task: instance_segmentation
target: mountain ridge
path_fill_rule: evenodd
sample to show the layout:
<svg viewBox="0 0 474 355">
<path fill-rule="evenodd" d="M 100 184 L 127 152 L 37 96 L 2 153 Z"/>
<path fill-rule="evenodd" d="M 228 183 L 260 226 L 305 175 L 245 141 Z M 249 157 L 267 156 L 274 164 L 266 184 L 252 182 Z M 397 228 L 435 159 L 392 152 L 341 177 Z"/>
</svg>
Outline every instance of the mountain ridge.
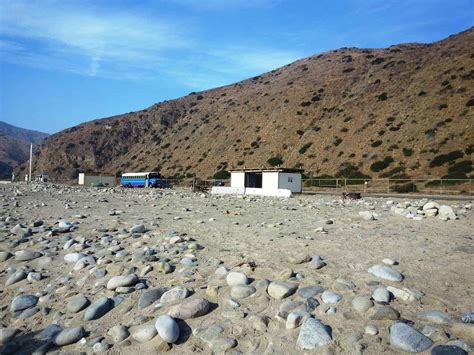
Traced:
<svg viewBox="0 0 474 355">
<path fill-rule="evenodd" d="M 470 29 L 432 44 L 405 43 L 380 49 L 343 48 L 307 57 L 266 73 L 228 85 L 161 102 L 139 111 L 86 122 L 52 135 L 42 142 L 34 167 L 48 172 L 60 180 L 74 179 L 79 171 L 98 171 L 116 174 L 126 171 L 159 170 L 167 176 L 190 176 L 194 173 L 203 178 L 225 176 L 223 170 L 246 166 L 266 166 L 276 163 L 289 167 L 303 167 L 309 175 L 392 177 L 446 176 L 467 177 L 472 173 L 473 134 L 472 129 L 474 86 L 474 54 L 468 45 L 474 41 L 474 29 Z"/>
</svg>

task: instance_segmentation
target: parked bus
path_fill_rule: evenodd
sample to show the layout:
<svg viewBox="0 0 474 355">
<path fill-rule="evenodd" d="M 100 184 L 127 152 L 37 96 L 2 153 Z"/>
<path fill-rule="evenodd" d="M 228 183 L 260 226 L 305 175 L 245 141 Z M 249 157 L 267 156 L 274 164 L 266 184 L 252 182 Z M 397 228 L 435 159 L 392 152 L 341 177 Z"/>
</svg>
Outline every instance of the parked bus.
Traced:
<svg viewBox="0 0 474 355">
<path fill-rule="evenodd" d="M 170 181 L 168 179 L 164 178 L 157 172 L 139 172 L 135 173 L 126 173 L 122 174 L 121 181 L 121 186 L 128 187 L 146 187 L 163 188 L 167 188 L 171 187 Z"/>
</svg>

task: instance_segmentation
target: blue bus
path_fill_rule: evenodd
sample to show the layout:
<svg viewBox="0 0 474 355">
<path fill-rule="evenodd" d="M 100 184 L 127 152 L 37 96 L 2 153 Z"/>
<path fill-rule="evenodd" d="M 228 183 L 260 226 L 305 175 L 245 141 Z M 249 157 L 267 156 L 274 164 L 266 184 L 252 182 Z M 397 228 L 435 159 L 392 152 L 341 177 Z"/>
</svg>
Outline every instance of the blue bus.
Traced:
<svg viewBox="0 0 474 355">
<path fill-rule="evenodd" d="M 126 187 L 146 187 L 163 188 L 167 188 L 171 187 L 170 181 L 168 179 L 164 178 L 157 172 L 139 172 L 135 173 L 126 173 L 122 174 L 121 181 L 121 186 Z"/>
</svg>

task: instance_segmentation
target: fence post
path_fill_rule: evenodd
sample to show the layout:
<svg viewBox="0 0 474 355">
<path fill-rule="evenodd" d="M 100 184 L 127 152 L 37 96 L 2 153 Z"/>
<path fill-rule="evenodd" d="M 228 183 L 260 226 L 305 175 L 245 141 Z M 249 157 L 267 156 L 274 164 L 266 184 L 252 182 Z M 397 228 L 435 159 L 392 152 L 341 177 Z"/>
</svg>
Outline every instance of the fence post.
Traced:
<svg viewBox="0 0 474 355">
<path fill-rule="evenodd" d="M 344 181 L 344 191 L 347 192 L 347 178 L 345 178 Z"/>
<path fill-rule="evenodd" d="M 390 192 L 390 179 L 387 179 L 387 194 L 391 193 Z"/>
<path fill-rule="evenodd" d="M 441 178 L 440 180 L 440 194 L 443 194 L 442 184 L 443 180 Z"/>
<path fill-rule="evenodd" d="M 336 179 L 336 191 L 337 193 L 339 187 L 338 180 L 340 179 Z"/>
</svg>

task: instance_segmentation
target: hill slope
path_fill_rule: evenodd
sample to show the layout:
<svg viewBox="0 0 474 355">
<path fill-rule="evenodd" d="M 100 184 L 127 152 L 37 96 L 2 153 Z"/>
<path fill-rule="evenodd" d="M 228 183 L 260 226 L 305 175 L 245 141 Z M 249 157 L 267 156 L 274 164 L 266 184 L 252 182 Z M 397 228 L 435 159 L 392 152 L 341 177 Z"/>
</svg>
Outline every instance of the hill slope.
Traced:
<svg viewBox="0 0 474 355">
<path fill-rule="evenodd" d="M 450 176 L 466 176 L 472 172 L 474 92 L 474 53 L 471 45 L 474 41 L 474 28 L 432 44 L 402 44 L 383 49 L 342 48 L 303 59 L 259 76 L 230 85 L 159 103 L 141 111 L 84 123 L 48 137 L 43 143 L 35 166 L 61 179 L 74 178 L 80 170 L 110 172 L 158 170 L 169 176 L 195 174 L 205 178 L 230 167 L 255 167 L 268 165 L 267 159 L 279 158 L 282 165 L 288 167 L 302 166 L 308 174 L 319 175 L 356 176 L 362 174 L 373 176 L 443 176 L 449 172 Z"/>
<path fill-rule="evenodd" d="M 29 158 L 29 148 L 30 144 L 38 144 L 49 135 L 48 134 L 36 131 L 20 128 L 0 121 L 0 178 L 10 178 L 12 171 Z"/>
</svg>

